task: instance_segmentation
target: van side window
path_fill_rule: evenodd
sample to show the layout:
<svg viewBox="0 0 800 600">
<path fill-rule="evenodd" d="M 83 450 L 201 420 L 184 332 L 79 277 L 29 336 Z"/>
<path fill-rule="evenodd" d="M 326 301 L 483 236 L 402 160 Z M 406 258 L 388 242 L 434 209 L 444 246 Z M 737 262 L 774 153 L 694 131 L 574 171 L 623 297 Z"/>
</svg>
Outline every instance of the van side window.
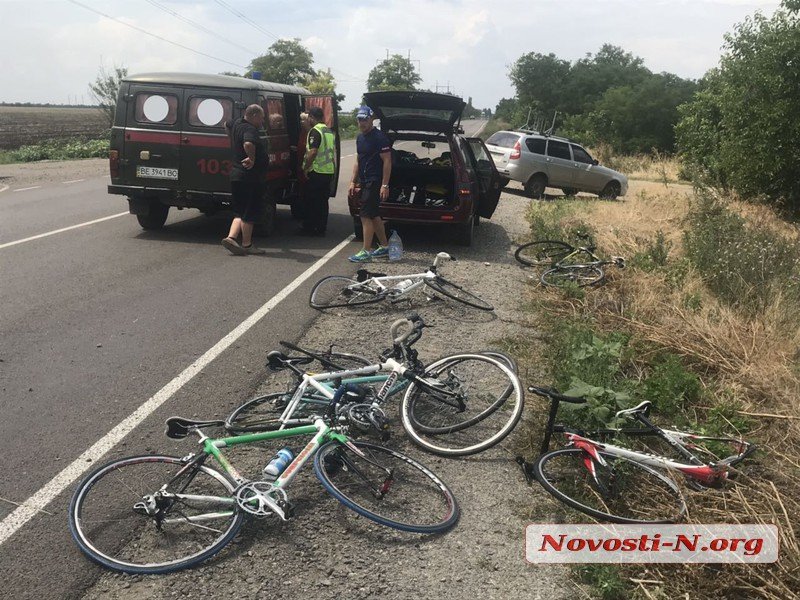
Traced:
<svg viewBox="0 0 800 600">
<path fill-rule="evenodd" d="M 572 145 L 572 149 L 575 163 L 576 162 L 588 164 L 592 164 L 593 160 L 591 156 L 582 148 L 580 146 Z"/>
<path fill-rule="evenodd" d="M 135 120 L 140 123 L 145 123 L 167 125 L 172 125 L 176 123 L 177 119 L 177 111 L 178 101 L 177 96 L 169 94 L 140 93 L 136 95 L 135 106 Z"/>
<path fill-rule="evenodd" d="M 265 102 L 262 102 L 262 108 L 264 108 L 267 126 L 270 132 L 280 132 L 282 133 L 286 131 L 286 125 L 283 99 L 277 98 L 267 98 Z"/>
<path fill-rule="evenodd" d="M 541 138 L 528 138 L 526 141 L 526 145 L 529 151 L 533 153 L 543 155 L 545 154 L 546 140 Z"/>
<path fill-rule="evenodd" d="M 553 140 L 548 140 L 547 155 L 551 157 L 569 160 L 571 160 L 569 145 L 566 143 Z"/>
<path fill-rule="evenodd" d="M 223 127 L 225 122 L 231 120 L 233 104 L 231 100 L 227 98 L 194 97 L 190 99 L 188 109 L 188 122 L 191 126 L 202 127 Z"/>
</svg>

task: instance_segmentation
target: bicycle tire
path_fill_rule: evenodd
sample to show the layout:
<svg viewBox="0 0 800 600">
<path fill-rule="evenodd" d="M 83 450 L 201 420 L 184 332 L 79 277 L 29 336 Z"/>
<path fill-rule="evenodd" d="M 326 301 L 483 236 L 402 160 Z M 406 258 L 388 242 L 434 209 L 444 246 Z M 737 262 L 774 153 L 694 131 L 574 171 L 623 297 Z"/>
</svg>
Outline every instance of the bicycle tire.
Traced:
<svg viewBox="0 0 800 600">
<path fill-rule="evenodd" d="M 478 296 L 453 283 L 438 275 L 433 280 L 429 279 L 425 279 L 425 284 L 440 293 L 450 298 L 466 305 L 480 310 L 489 311 L 494 310 L 493 306 Z"/>
<path fill-rule="evenodd" d="M 447 486 L 425 466 L 413 459 L 395 450 L 367 442 L 350 440 L 346 445 L 336 441 L 329 441 L 319 449 L 314 458 L 314 470 L 326 490 L 346 507 L 379 524 L 403 531 L 424 534 L 442 533 L 455 526 L 460 516 L 460 509 L 454 496 Z M 437 516 L 427 516 L 419 522 L 409 522 L 408 512 L 429 501 L 433 506 L 431 512 Z M 384 494 L 376 498 L 375 487 Z M 364 481 L 375 477 L 371 486 Z M 391 474 L 385 477 L 390 464 Z M 363 458 L 352 447 L 363 453 Z"/>
<path fill-rule="evenodd" d="M 69 526 L 73 538 L 82 552 L 95 562 L 109 569 L 130 574 L 164 574 L 192 567 L 212 557 L 231 541 L 242 525 L 244 514 L 233 501 L 231 507 L 230 522 L 210 544 L 199 542 L 196 538 L 213 531 L 206 520 L 204 525 L 194 527 L 183 510 L 193 510 L 190 501 L 174 501 L 167 509 L 184 519 L 165 520 L 155 527 L 153 518 L 134 511 L 134 504 L 142 501 L 145 494 L 155 492 L 187 464 L 180 458 L 156 455 L 142 455 L 113 461 L 97 468 L 80 483 L 72 498 L 69 509 Z M 189 479 L 181 490 L 199 494 L 209 486 L 214 497 L 232 498 L 236 483 L 227 475 L 200 464 L 185 475 Z M 178 538 L 185 539 L 188 550 L 170 560 L 150 561 L 151 552 L 164 550 L 167 542 Z M 85 517 L 85 512 L 91 512 L 95 504 L 115 519 L 91 520 Z M 153 482 L 141 482 L 139 488 L 134 481 L 135 473 L 127 468 L 143 466 L 142 472 Z M 158 465 L 167 466 L 163 473 L 155 473 L 154 468 Z M 200 483 L 197 476 L 201 473 L 205 476 Z M 199 543 L 203 547 L 198 551 L 194 550 Z M 123 479 L 120 469 L 126 469 Z M 213 513 L 222 518 L 224 513 Z M 181 533 L 181 524 L 186 531 Z"/>
<path fill-rule="evenodd" d="M 541 240 L 532 242 L 519 246 L 515 251 L 514 256 L 517 261 L 526 266 L 533 266 L 552 265 L 559 262 L 571 253 L 575 251 L 575 248 L 566 242 L 550 240 Z"/>
<path fill-rule="evenodd" d="M 363 305 L 380 302 L 385 295 L 370 288 L 357 280 L 340 276 L 328 276 L 318 281 L 312 289 L 309 301 L 310 306 L 317 309 Z"/>
<path fill-rule="evenodd" d="M 275 392 L 269 394 L 258 396 L 249 400 L 232 411 L 225 420 L 225 427 L 227 431 L 237 434 L 242 434 L 278 430 L 282 424 L 279 419 L 291 399 L 292 394 L 287 392 Z M 313 414 L 323 415 L 330 401 L 326 398 L 312 398 L 303 399 L 291 418 L 296 419 L 302 419 Z M 308 411 L 316 408 L 316 413 Z"/>
<path fill-rule="evenodd" d="M 299 352 L 308 356 L 320 363 L 323 367 L 338 370 L 345 370 L 356 367 L 363 366 L 368 366 L 373 363 L 368 359 L 362 356 L 350 353 L 345 353 L 326 351 L 307 350 L 297 345 L 281 340 L 280 344 L 292 351 Z M 352 361 L 356 365 L 346 365 L 347 361 Z"/>
<path fill-rule="evenodd" d="M 481 452 L 497 444 L 510 434 L 521 418 L 524 402 L 522 386 L 516 374 L 500 360 L 481 354 L 461 354 L 444 357 L 427 366 L 424 378 L 447 376 L 442 383 L 443 388 L 456 393 L 459 406 L 455 405 L 452 398 L 438 394 L 436 387 L 412 381 L 406 390 L 401 405 L 401 419 L 406 432 L 414 443 L 429 452 L 444 456 L 466 456 Z M 489 369 L 477 370 L 480 365 Z M 461 367 L 455 374 L 454 366 Z"/>
<path fill-rule="evenodd" d="M 599 450 L 599 454 L 609 466 L 605 468 L 595 460 L 591 460 L 604 486 L 610 481 L 613 491 L 604 492 L 591 476 L 585 462 L 590 456 L 581 448 L 565 448 L 546 453 L 539 458 L 534 467 L 534 475 L 545 490 L 563 503 L 598 520 L 624 524 L 646 524 L 673 523 L 679 521 L 685 513 L 686 505 L 683 495 L 675 482 L 647 465 Z M 677 501 L 678 510 L 668 516 L 661 512 L 661 503 L 672 505 L 668 500 L 671 495 Z M 630 505 L 629 514 L 617 514 Z M 632 498 L 640 498 L 637 506 L 631 503 Z M 620 493 L 628 490 L 628 494 L 622 500 Z M 588 502 L 593 499 L 597 506 L 589 506 Z M 581 499 L 574 498 L 584 489 Z"/>
<path fill-rule="evenodd" d="M 589 265 L 566 265 L 555 267 L 544 272 L 541 276 L 541 281 L 543 285 L 550 287 L 562 287 L 572 282 L 580 288 L 598 285 L 604 281 L 605 277 L 603 270 L 598 267 Z"/>
</svg>

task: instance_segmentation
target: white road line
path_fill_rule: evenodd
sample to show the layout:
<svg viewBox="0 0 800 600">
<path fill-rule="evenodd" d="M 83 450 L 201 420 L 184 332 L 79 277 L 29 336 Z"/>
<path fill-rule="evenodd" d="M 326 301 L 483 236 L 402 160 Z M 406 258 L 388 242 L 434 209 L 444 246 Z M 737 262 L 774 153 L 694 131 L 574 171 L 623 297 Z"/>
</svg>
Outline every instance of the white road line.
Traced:
<svg viewBox="0 0 800 600">
<path fill-rule="evenodd" d="M 79 224 L 40 234 L 30 237 L 10 242 L 4 244 L 0 244 L 0 249 L 2 249 L 24 243 L 39 239 L 67 231 L 91 225 L 116 218 L 129 214 L 129 212 L 123 212 L 117 214 L 97 219 Z"/>
<path fill-rule="evenodd" d="M 19 192 L 24 191 L 41 188 L 43 186 L 33 186 L 31 187 L 21 188 L 13 190 L 11 191 L 15 192 Z"/>
<path fill-rule="evenodd" d="M 0 188 L 0 193 L 1 193 L 9 189 L 10 186 L 8 185 L 6 185 Z"/>
<path fill-rule="evenodd" d="M 338 244 L 211 348 L 92 446 L 0 522 L 0 546 L 91 467 L 138 425 L 168 400 L 204 368 L 240 338 L 268 313 L 349 243 L 354 239 L 351 235 Z"/>
<path fill-rule="evenodd" d="M 73 183 L 85 181 L 85 177 L 84 179 L 79 179 L 66 181 L 60 182 L 63 184 L 71 184 Z"/>
</svg>

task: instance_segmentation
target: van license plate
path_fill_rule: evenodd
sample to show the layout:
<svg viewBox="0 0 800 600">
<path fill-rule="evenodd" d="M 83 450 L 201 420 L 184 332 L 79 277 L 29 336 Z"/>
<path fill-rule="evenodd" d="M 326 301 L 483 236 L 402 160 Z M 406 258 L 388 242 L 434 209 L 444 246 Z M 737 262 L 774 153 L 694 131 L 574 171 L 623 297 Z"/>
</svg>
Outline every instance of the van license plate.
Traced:
<svg viewBox="0 0 800 600">
<path fill-rule="evenodd" d="M 137 166 L 136 171 L 136 177 L 160 179 L 177 180 L 178 178 L 178 169 L 165 168 L 142 166 Z"/>
</svg>

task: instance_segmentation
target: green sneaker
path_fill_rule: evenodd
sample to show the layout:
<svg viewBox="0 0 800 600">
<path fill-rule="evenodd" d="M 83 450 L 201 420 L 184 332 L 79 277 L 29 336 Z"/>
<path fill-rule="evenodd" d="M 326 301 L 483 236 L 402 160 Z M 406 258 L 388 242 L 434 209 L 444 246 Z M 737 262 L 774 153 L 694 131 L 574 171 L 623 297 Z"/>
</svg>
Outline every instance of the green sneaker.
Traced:
<svg viewBox="0 0 800 600">
<path fill-rule="evenodd" d="M 348 260 L 351 262 L 358 263 L 369 262 L 372 260 L 372 256 L 370 252 L 362 248 L 359 252 L 354 255 L 349 257 Z"/>
<path fill-rule="evenodd" d="M 376 250 L 373 250 L 370 254 L 372 258 L 384 258 L 388 257 L 388 248 L 383 246 L 379 245 Z"/>
</svg>

